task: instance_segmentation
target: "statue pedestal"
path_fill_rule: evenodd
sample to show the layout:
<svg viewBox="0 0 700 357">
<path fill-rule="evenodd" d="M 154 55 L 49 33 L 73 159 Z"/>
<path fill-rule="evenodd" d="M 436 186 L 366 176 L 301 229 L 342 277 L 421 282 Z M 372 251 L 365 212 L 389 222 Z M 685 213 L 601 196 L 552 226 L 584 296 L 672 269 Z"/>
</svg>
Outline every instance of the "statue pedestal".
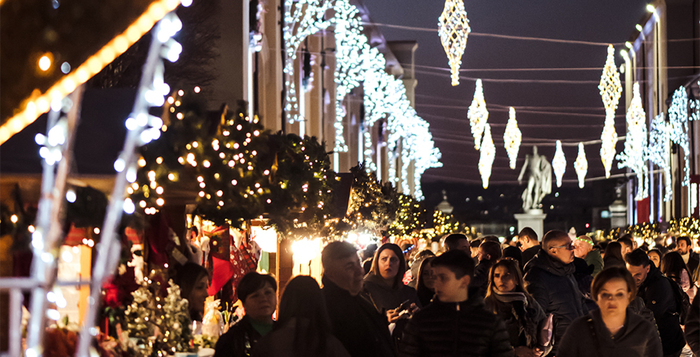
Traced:
<svg viewBox="0 0 700 357">
<path fill-rule="evenodd" d="M 518 222 L 518 232 L 524 228 L 529 227 L 533 229 L 537 234 L 541 242 L 542 238 L 545 232 L 544 231 L 543 222 L 546 216 L 540 208 L 535 210 L 530 210 L 525 213 L 516 214 L 514 215 Z"/>
</svg>

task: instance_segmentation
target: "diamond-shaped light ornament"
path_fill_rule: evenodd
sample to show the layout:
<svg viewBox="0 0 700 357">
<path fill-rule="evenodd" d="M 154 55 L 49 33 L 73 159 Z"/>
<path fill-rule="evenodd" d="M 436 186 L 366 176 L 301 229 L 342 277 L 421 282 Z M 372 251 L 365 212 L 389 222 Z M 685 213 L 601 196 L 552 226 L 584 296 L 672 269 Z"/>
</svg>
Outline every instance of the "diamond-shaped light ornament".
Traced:
<svg viewBox="0 0 700 357">
<path fill-rule="evenodd" d="M 469 24 L 463 1 L 461 0 L 446 0 L 444 10 L 439 18 L 438 27 L 438 32 L 444 49 L 446 53 L 451 70 L 451 85 L 456 87 L 459 83 L 459 69 L 461 65 L 461 58 L 465 50 L 468 36 L 471 30 Z"/>
<path fill-rule="evenodd" d="M 583 143 L 579 143 L 578 148 L 578 153 L 577 158 L 574 163 L 574 167 L 576 172 L 580 188 L 583 188 L 585 183 L 585 177 L 587 173 L 588 165 L 587 159 L 586 159 L 584 147 Z"/>
<path fill-rule="evenodd" d="M 514 108 L 511 106 L 509 111 L 510 115 L 504 134 L 504 145 L 507 152 L 509 158 L 510 168 L 515 170 L 517 157 L 519 149 L 521 143 L 522 135 L 517 123 L 516 118 L 516 113 Z"/>
<path fill-rule="evenodd" d="M 479 151 L 481 144 L 482 136 L 487 122 L 489 113 L 486 107 L 481 79 L 477 79 L 476 83 L 476 87 L 473 100 L 468 110 L 467 117 L 468 117 L 475 144 L 475 148 Z"/>
<path fill-rule="evenodd" d="M 621 168 L 627 167 L 634 171 L 637 177 L 639 188 L 635 200 L 638 201 L 648 197 L 647 178 L 647 167 L 645 163 L 645 158 L 644 151 L 647 146 L 647 129 L 646 116 L 642 104 L 638 83 L 634 83 L 633 90 L 633 97 L 626 115 L 627 123 L 627 131 L 624 151 L 617 155 L 617 159 L 619 160 L 618 167 Z"/>
<path fill-rule="evenodd" d="M 614 49 L 612 45 L 609 45 L 607 59 L 604 67 L 599 86 L 600 93 L 605 108 L 606 116 L 604 127 L 601 137 L 601 145 L 600 154 L 605 170 L 606 178 L 610 177 L 610 171 L 615 154 L 615 148 L 617 141 L 617 134 L 615 131 L 615 114 L 621 95 L 622 89 L 620 80 L 620 76 L 614 61 Z"/>
<path fill-rule="evenodd" d="M 495 159 L 495 155 L 496 149 L 492 139 L 490 125 L 486 124 L 484 132 L 484 137 L 482 145 L 480 151 L 480 159 L 478 165 L 479 172 L 481 176 L 482 180 L 482 185 L 484 189 L 488 188 L 490 176 L 492 171 L 492 166 Z"/>
<path fill-rule="evenodd" d="M 556 179 L 557 187 L 561 187 L 562 183 L 563 176 L 565 172 L 566 168 L 566 160 L 562 148 L 561 140 L 557 140 L 556 145 L 556 149 L 554 157 L 552 162 L 552 166 Z"/>
</svg>

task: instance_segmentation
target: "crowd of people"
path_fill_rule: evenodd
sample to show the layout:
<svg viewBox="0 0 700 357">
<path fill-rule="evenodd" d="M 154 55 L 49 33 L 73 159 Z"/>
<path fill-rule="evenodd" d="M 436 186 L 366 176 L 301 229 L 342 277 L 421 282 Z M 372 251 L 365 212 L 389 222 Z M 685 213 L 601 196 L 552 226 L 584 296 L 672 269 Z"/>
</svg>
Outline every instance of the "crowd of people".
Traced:
<svg viewBox="0 0 700 357">
<path fill-rule="evenodd" d="M 639 248 L 630 236 L 623 236 L 613 242 L 596 244 L 587 236 L 573 237 L 562 231 L 550 231 L 540 239 L 532 229 L 524 228 L 512 244 L 503 244 L 493 235 L 471 242 L 463 234 L 451 234 L 443 239 L 444 252 L 436 256 L 431 250 L 412 252 L 392 243 L 370 246 L 360 253 L 352 243 L 338 241 L 327 244 L 322 252 L 323 277 L 320 284 L 309 276 L 297 276 L 286 284 L 278 307 L 277 303 L 277 283 L 271 275 L 249 273 L 239 283 L 236 290 L 245 310 L 245 316 L 234 324 L 217 341 L 215 356 L 346 356 L 361 357 L 384 356 L 573 356 L 633 356 L 656 357 L 696 355 L 700 352 L 700 331 L 698 327 L 699 299 L 695 299 L 700 272 L 698 255 L 692 251 L 692 240 L 679 236 L 671 246 L 653 249 Z"/>
</svg>

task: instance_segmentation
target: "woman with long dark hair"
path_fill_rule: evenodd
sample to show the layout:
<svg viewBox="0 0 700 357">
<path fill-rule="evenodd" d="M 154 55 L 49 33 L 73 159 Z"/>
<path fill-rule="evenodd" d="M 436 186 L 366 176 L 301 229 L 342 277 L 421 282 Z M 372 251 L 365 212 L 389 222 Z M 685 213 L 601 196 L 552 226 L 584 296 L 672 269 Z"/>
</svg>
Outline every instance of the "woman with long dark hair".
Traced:
<svg viewBox="0 0 700 357">
<path fill-rule="evenodd" d="M 422 306 L 427 306 L 431 302 L 433 298 L 435 293 L 434 288 L 435 277 L 433 273 L 430 263 L 436 257 L 432 256 L 425 258 L 421 261 L 416 282 L 416 292 L 419 300 Z"/>
<path fill-rule="evenodd" d="M 402 279 L 406 269 L 406 265 L 403 253 L 398 245 L 390 243 L 386 243 L 378 248 L 375 254 L 370 271 L 364 278 L 363 296 L 374 305 L 378 312 L 386 314 L 390 322 L 394 322 L 405 307 L 409 306 L 408 310 L 413 310 L 420 303 L 415 289 L 404 285 Z"/>
<path fill-rule="evenodd" d="M 661 272 L 678 284 L 688 296 L 691 303 L 696 295 L 697 289 L 691 279 L 691 275 L 682 257 L 678 252 L 673 251 L 665 254 L 661 260 L 660 267 Z"/>
<path fill-rule="evenodd" d="M 604 268 L 615 267 L 625 267 L 625 261 L 622 255 L 622 247 L 621 243 L 617 242 L 611 242 L 605 247 L 604 262 Z"/>
<path fill-rule="evenodd" d="M 539 345 L 538 334 L 541 325 L 546 318 L 545 313 L 534 298 L 528 293 L 517 260 L 504 259 L 497 262 L 490 270 L 488 286 L 484 301 L 486 309 L 496 314 L 505 322 L 510 338 L 510 343 L 515 349 L 515 356 L 542 356 L 551 350 L 551 346 L 545 347 Z"/>
<path fill-rule="evenodd" d="M 625 268 L 619 267 L 605 268 L 595 277 L 591 289 L 592 295 L 599 308 L 573 321 L 562 338 L 558 351 L 558 355 L 570 357 L 590 357 L 609 356 L 642 357 L 657 357 L 663 355 L 661 341 L 655 325 L 629 310 L 629 305 L 636 295 L 637 288 L 633 277 Z"/>
<path fill-rule="evenodd" d="M 311 356 L 328 357 L 350 357 L 349 353 L 345 349 L 340 341 L 331 334 L 330 322 L 326 308 L 326 302 L 318 284 L 314 279 L 308 276 L 297 276 L 288 283 L 281 299 L 277 324 L 273 331 L 260 340 L 253 352 L 253 356 L 260 357 L 272 356 L 293 357 Z"/>
</svg>

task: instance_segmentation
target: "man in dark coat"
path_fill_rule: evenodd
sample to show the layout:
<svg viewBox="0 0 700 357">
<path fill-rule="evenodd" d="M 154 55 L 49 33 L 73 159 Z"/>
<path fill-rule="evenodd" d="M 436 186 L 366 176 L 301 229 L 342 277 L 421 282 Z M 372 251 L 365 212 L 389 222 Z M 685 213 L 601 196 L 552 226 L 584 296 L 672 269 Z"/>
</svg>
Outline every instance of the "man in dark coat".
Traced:
<svg viewBox="0 0 700 357">
<path fill-rule="evenodd" d="M 687 266 L 691 276 L 689 277 L 692 279 L 697 269 L 700 264 L 700 258 L 697 253 L 693 252 L 690 238 L 686 236 L 682 236 L 677 239 L 677 243 L 678 253 L 680 254 Z"/>
<path fill-rule="evenodd" d="M 337 241 L 327 244 L 322 253 L 322 263 L 324 270 L 322 281 L 324 286 L 322 290 L 325 298 L 334 336 L 340 340 L 352 357 L 391 357 L 396 355 L 394 344 L 389 332 L 387 318 L 376 311 L 374 307 L 359 295 L 362 289 L 364 271 L 361 266 L 355 247 L 351 244 L 343 241 Z"/>
<path fill-rule="evenodd" d="M 641 297 L 644 301 L 647 308 L 653 312 L 661 338 L 664 356 L 679 356 L 685 344 L 682 330 L 680 326 L 678 313 L 680 310 L 675 300 L 673 289 L 671 281 L 662 274 L 660 270 L 651 263 L 646 253 L 640 249 L 636 249 L 625 256 L 626 264 L 627 268 L 634 278 L 638 288 L 637 296 Z"/>
<path fill-rule="evenodd" d="M 436 296 L 432 303 L 415 313 L 404 331 L 399 348 L 400 357 L 431 357 L 436 356 L 513 357 L 513 352 L 504 323 L 494 314 L 485 310 L 482 298 L 469 289 L 470 280 L 474 272 L 474 262 L 462 251 L 457 250 L 447 252 L 435 258 L 430 264 L 436 277 L 435 286 Z"/>
<path fill-rule="evenodd" d="M 540 246 L 537 233 L 530 227 L 525 227 L 518 233 L 518 244 L 519 242 L 522 250 L 522 266 L 526 265 L 537 253 L 540 249 Z"/>
<path fill-rule="evenodd" d="M 565 231 L 552 230 L 545 234 L 542 243 L 542 248 L 526 266 L 524 279 L 528 286 L 528 290 L 540 305 L 546 314 L 552 313 L 554 317 L 554 345 L 551 355 L 556 355 L 558 345 L 567 328 L 572 321 L 588 312 L 584 296 L 580 291 L 575 277 L 574 255 L 572 240 Z"/>
</svg>

